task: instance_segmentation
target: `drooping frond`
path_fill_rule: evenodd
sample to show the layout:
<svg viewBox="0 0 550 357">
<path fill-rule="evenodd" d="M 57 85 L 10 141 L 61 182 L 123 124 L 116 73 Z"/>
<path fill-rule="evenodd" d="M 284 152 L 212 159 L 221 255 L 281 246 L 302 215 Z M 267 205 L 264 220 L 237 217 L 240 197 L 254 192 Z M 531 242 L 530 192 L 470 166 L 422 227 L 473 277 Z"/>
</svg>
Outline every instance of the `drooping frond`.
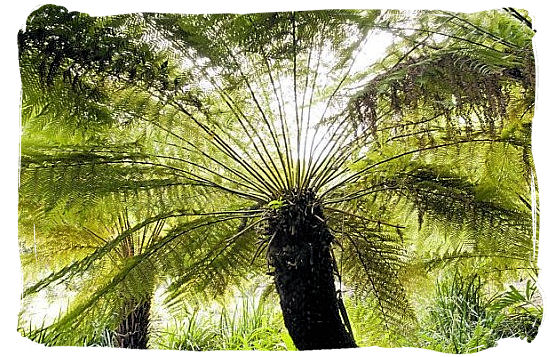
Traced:
<svg viewBox="0 0 550 357">
<path fill-rule="evenodd" d="M 433 120 L 443 115 L 445 128 L 452 134 L 469 133 L 480 131 L 497 136 L 509 121 L 521 120 L 533 108 L 535 75 L 534 56 L 530 40 L 534 33 L 529 29 L 524 29 L 510 16 L 485 16 L 444 13 L 433 18 L 431 11 L 415 20 L 416 35 L 404 37 L 397 49 L 380 64 L 384 71 L 369 81 L 364 90 L 352 103 L 350 108 L 354 114 L 354 119 L 370 128 L 373 133 L 391 123 L 398 129 L 411 124 L 401 122 L 401 117 L 413 115 L 410 122 L 421 121 L 427 134 L 431 125 L 436 128 L 442 122 Z M 394 25 L 396 31 L 407 31 L 398 24 Z M 510 37 L 511 32 L 517 37 Z"/>
<path fill-rule="evenodd" d="M 386 225 L 382 222 L 362 216 L 361 212 L 353 213 L 337 209 L 329 210 L 329 224 L 338 242 L 336 250 L 340 255 L 340 273 L 346 286 L 359 296 L 372 296 L 376 302 L 376 308 L 384 327 L 393 331 L 406 330 L 405 324 L 410 324 L 414 322 L 415 316 L 413 309 L 409 302 L 405 289 L 400 279 L 401 270 L 407 263 L 407 253 L 403 246 L 403 240 L 398 227 Z"/>
</svg>

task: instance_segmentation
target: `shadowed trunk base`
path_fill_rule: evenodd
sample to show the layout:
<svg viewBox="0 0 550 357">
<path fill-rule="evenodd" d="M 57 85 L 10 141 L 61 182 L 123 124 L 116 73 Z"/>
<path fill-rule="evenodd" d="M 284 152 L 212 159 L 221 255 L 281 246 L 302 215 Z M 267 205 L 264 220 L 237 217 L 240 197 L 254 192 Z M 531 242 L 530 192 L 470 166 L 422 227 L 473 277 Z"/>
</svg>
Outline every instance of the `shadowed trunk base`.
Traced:
<svg viewBox="0 0 550 357">
<path fill-rule="evenodd" d="M 330 249 L 333 238 L 324 220 L 320 206 L 315 205 L 312 192 L 309 197 L 295 199 L 293 204 L 282 208 L 275 213 L 268 228 L 273 237 L 268 252 L 269 261 L 274 270 L 275 285 L 280 298 L 280 303 L 286 327 L 296 347 L 300 350 L 348 348 L 358 347 L 343 322 L 340 314 L 343 304 L 340 308 L 335 287 L 333 260 Z"/>
<path fill-rule="evenodd" d="M 126 317 L 119 325 L 116 331 L 116 338 L 118 347 L 122 348 L 137 349 L 147 349 L 148 333 L 150 317 L 150 301 L 145 301 L 137 305 L 133 304 L 129 304 L 126 313 Z"/>
</svg>

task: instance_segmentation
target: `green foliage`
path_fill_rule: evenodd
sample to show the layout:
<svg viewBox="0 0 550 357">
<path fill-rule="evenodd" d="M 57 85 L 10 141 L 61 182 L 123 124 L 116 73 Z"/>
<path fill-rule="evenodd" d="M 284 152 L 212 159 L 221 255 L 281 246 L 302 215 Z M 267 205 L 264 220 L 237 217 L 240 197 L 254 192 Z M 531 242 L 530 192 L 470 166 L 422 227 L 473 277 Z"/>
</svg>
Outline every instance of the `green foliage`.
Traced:
<svg viewBox="0 0 550 357">
<path fill-rule="evenodd" d="M 484 301 L 482 289 L 483 285 L 478 276 L 463 277 L 457 275 L 449 281 L 438 284 L 432 307 L 428 307 L 427 316 L 428 322 L 423 324 L 428 347 L 444 352 L 461 353 L 469 353 L 478 351 L 495 345 L 495 338 L 492 334 L 492 328 L 495 324 L 495 316 L 490 314 L 488 310 L 488 304 Z"/>
<path fill-rule="evenodd" d="M 482 281 L 479 275 L 461 276 L 457 274 L 450 279 L 438 282 L 435 297 L 425 304 L 427 310 L 421 324 L 420 337 L 422 346 L 442 352 L 459 353 L 467 353 L 476 352 L 496 345 L 498 339 L 505 337 L 517 337 L 526 338 L 529 342 L 536 336 L 542 315 L 542 308 L 539 304 L 532 301 L 533 296 L 537 293 L 532 281 L 528 280 L 525 286 L 525 295 L 520 293 L 515 286 L 510 286 L 509 290 L 499 294 L 496 298 L 489 298 L 486 286 L 487 282 Z M 526 308 L 519 311 L 522 307 Z"/>
<path fill-rule="evenodd" d="M 268 203 L 268 207 L 275 210 L 280 208 L 284 206 L 285 205 L 284 200 L 273 200 Z"/>
<path fill-rule="evenodd" d="M 506 316 L 498 324 L 496 333 L 501 337 L 517 337 L 525 339 L 530 342 L 536 337 L 542 318 L 543 312 L 540 295 L 532 279 L 526 281 L 524 291 L 519 291 L 517 287 L 510 285 L 508 291 L 501 294 L 492 302 L 492 308 Z"/>
<path fill-rule="evenodd" d="M 345 302 L 358 346 L 409 347 L 423 347 L 449 353 L 470 353 L 496 345 L 499 339 L 505 337 L 520 337 L 531 341 L 536 335 L 542 316 L 540 296 L 532 280 L 526 280 L 521 291 L 515 285 L 498 294 L 490 293 L 486 282 L 482 281 L 478 275 L 462 276 L 457 274 L 438 280 L 434 294 L 419 303 L 420 321 L 401 330 L 401 334 L 393 334 L 378 327 L 382 322 L 376 311 L 376 298 L 363 299 L 356 295 L 346 295 Z M 294 350 L 292 341 L 284 329 L 281 312 L 277 308 L 271 292 L 266 289 L 258 296 L 259 288 L 252 285 L 211 305 L 192 303 L 162 312 L 163 319 L 153 322 L 151 348 L 200 351 L 211 350 Z M 28 324 L 20 323 L 19 331 L 22 335 L 44 345 L 57 345 L 61 344 L 116 347 L 114 331 L 97 329 L 87 340 L 69 340 L 59 335 L 54 333 L 43 324 L 39 327 Z"/>
<path fill-rule="evenodd" d="M 353 331 L 357 344 L 361 347 L 373 346 L 388 347 L 417 346 L 414 342 L 414 324 L 409 324 L 398 329 L 389 330 L 381 327 L 384 326 L 384 320 L 377 312 L 377 301 L 376 297 L 364 298 L 356 295 L 348 298 L 344 299 L 346 307 L 352 326 Z"/>
<path fill-rule="evenodd" d="M 284 327 L 281 314 L 272 301 L 252 296 L 253 290 L 240 293 L 235 300 L 229 302 L 229 306 L 224 303 L 210 308 L 203 306 L 187 307 L 184 314 L 180 313 L 181 317 L 172 319 L 174 320 L 165 326 L 158 326 L 159 330 L 155 341 L 153 341 L 152 346 L 167 349 L 202 351 L 207 350 L 289 350 L 295 349 Z"/>
<path fill-rule="evenodd" d="M 336 10 L 238 15 L 133 14 L 98 18 L 48 5 L 31 14 L 18 38 L 23 89 L 20 206 L 20 242 L 25 282 L 25 299 L 57 286 L 80 292 L 54 324 L 26 330 L 31 338 L 54 344 L 108 343 L 129 302 L 149 301 L 160 286 L 168 287 L 162 303 L 171 308 L 185 307 L 193 294 L 209 300 L 270 269 L 266 255 L 272 239 L 265 228 L 285 213 L 300 220 L 305 214 L 298 202 L 309 195 L 325 214 L 321 220 L 334 236 L 335 273 L 339 281 L 352 289 L 357 302 L 351 309 L 360 344 L 403 345 L 423 323 L 429 348 L 466 353 L 493 345 L 497 335 L 535 337 L 542 310 L 527 304 L 533 297 L 532 285 L 523 295 L 513 289 L 491 305 L 484 299 L 481 282 L 461 278 L 439 285 L 430 314 L 420 317 L 414 300 L 422 287 L 430 287 L 429 274 L 475 270 L 496 284 L 524 279 L 536 270 L 537 237 L 532 234 L 537 225 L 536 188 L 529 140 L 534 103 L 534 59 L 531 43 L 533 33 L 528 18 L 511 8 L 465 15 L 438 11 L 409 12 Z M 272 320 L 272 305 L 246 300 L 247 304 L 222 312 L 219 324 L 195 311 L 167 329 L 163 347 L 191 349 L 274 349 L 288 347 L 280 319 Z M 369 40 L 383 30 L 393 35 L 395 42 L 374 66 L 358 65 Z"/>
</svg>

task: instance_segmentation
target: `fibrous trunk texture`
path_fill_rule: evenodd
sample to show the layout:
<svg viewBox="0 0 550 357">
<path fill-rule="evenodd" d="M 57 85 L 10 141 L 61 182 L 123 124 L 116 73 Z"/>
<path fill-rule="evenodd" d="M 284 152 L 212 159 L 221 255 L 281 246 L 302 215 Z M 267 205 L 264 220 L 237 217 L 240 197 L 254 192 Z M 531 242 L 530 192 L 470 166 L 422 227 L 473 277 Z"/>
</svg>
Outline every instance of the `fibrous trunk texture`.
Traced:
<svg viewBox="0 0 550 357">
<path fill-rule="evenodd" d="M 124 313 L 126 316 L 119 325 L 116 332 L 116 336 L 118 347 L 133 349 L 147 349 L 148 333 L 150 318 L 150 308 L 151 304 L 149 299 L 138 304 L 132 303 L 128 303 Z"/>
<path fill-rule="evenodd" d="M 312 195 L 300 197 L 278 211 L 270 222 L 269 229 L 272 238 L 268 252 L 269 261 L 274 270 L 275 285 L 280 299 L 285 325 L 296 347 L 300 350 L 346 348 L 357 347 L 351 333 L 345 326 L 341 317 L 343 304 L 339 305 L 334 278 L 334 263 L 330 248 L 333 238 L 323 217 L 321 207 L 315 203 Z"/>
</svg>

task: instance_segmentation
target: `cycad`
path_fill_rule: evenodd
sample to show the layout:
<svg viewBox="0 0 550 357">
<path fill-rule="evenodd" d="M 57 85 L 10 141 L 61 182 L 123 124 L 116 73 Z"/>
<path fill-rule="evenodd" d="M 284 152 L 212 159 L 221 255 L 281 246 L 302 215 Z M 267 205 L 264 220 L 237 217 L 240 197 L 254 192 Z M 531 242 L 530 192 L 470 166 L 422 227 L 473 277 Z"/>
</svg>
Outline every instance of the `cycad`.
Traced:
<svg viewBox="0 0 550 357">
<path fill-rule="evenodd" d="M 94 263 L 122 246 L 130 234 L 139 234 L 166 219 L 167 228 L 93 295 L 91 302 L 102 299 L 146 263 L 170 275 L 167 302 L 175 303 L 188 292 L 212 288 L 214 294 L 245 276 L 247 264 L 252 274 L 266 266 L 274 280 L 288 331 L 299 349 L 356 347 L 335 275 L 359 294 L 372 294 L 386 328 L 406 327 L 415 320 L 402 279 L 411 273 L 406 266 L 424 255 L 417 230 L 428 227 L 451 227 L 458 232 L 471 232 L 480 238 L 464 241 L 457 232 L 449 244 L 431 243 L 461 259 L 477 259 L 498 245 L 494 258 L 509 257 L 512 267 L 526 266 L 535 248 L 530 243 L 532 207 L 527 205 L 532 172 L 528 138 L 533 96 L 533 66 L 529 27 L 504 13 L 493 12 L 493 23 L 484 23 L 484 13 L 465 17 L 449 13 L 420 12 L 415 18 L 399 12 L 363 11 L 331 11 L 236 15 L 179 16 L 147 14 L 79 22 L 62 9 L 49 7 L 34 16 L 20 38 L 27 147 L 22 176 L 51 177 L 22 187 L 22 203 L 28 198 L 42 218 L 58 214 L 85 215 L 91 203 L 100 209 L 107 199 L 143 207 L 148 216 L 85 257 L 27 288 L 27 294 L 93 267 Z M 98 29 L 97 58 L 82 55 L 95 44 L 79 43 L 67 32 L 60 47 L 40 58 L 44 29 L 52 29 L 41 21 Z M 361 58 L 374 31 L 389 30 L 403 38 L 375 69 L 382 72 L 373 78 Z M 514 190 L 510 196 L 496 190 L 490 167 L 478 169 L 491 155 L 491 149 L 510 157 L 512 164 L 501 163 L 505 170 L 516 164 L 527 174 L 514 174 L 507 183 Z M 80 111 L 74 114 L 52 96 L 60 92 L 74 98 Z M 69 317 L 84 313 L 94 305 L 88 302 L 75 309 Z M 140 49 L 142 55 L 125 59 L 127 49 Z M 498 32 L 508 27 L 514 30 L 512 39 Z M 416 221 L 406 215 L 409 211 L 418 212 Z M 47 130 L 42 134 L 35 131 L 38 124 Z M 511 244 L 496 244 L 494 237 Z M 66 187 L 61 193 L 52 183 Z"/>
</svg>

